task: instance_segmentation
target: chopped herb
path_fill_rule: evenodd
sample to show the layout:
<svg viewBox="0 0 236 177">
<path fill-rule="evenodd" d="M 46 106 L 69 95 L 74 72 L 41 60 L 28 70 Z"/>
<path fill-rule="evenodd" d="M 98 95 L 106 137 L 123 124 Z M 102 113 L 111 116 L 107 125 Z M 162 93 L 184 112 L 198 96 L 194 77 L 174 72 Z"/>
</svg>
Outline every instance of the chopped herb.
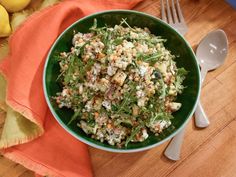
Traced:
<svg viewBox="0 0 236 177">
<path fill-rule="evenodd" d="M 187 71 L 183 68 L 179 68 L 177 71 L 177 73 L 175 85 L 176 89 L 178 93 L 182 93 L 183 89 L 185 88 L 182 84 L 188 72 L 189 71 Z"/>
<path fill-rule="evenodd" d="M 140 132 L 140 131 L 143 126 L 144 125 L 140 125 L 138 126 L 133 128 L 130 136 L 126 139 L 125 143 L 125 147 L 127 147 L 128 143 L 133 140 L 136 134 Z"/>
<path fill-rule="evenodd" d="M 79 110 L 75 112 L 68 123 L 66 124 L 69 125 L 74 121 L 79 118 L 81 114 L 81 110 Z"/>
</svg>

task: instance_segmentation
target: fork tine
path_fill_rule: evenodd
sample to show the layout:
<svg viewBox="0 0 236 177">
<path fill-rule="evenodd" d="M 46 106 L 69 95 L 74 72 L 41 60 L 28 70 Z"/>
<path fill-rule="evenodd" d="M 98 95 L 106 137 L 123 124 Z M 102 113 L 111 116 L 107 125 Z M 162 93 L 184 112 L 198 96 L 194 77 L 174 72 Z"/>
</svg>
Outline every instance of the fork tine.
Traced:
<svg viewBox="0 0 236 177">
<path fill-rule="evenodd" d="M 168 22 L 169 24 L 173 23 L 173 19 L 172 18 L 169 4 L 169 0 L 166 0 L 167 12 Z"/>
<path fill-rule="evenodd" d="M 166 22 L 167 22 L 166 14 L 165 10 L 165 6 L 163 0 L 161 0 L 161 10 L 162 20 Z"/>
<path fill-rule="evenodd" d="M 173 19 L 174 23 L 178 23 L 178 19 L 175 6 L 174 0 L 172 0 L 172 13 L 174 20 Z"/>
<path fill-rule="evenodd" d="M 177 11 L 179 18 L 180 22 L 185 22 L 182 12 L 180 6 L 179 1 L 177 0 L 176 3 L 177 7 Z"/>
</svg>

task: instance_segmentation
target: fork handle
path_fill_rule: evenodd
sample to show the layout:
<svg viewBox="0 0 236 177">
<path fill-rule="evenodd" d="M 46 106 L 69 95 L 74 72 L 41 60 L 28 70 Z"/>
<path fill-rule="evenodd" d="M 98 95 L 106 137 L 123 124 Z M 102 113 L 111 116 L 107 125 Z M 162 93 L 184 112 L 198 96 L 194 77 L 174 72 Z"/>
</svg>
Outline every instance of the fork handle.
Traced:
<svg viewBox="0 0 236 177">
<path fill-rule="evenodd" d="M 199 99 L 195 112 L 195 125 L 200 128 L 204 128 L 208 126 L 209 126 L 210 123 L 204 110 L 200 102 L 200 101 Z"/>
<path fill-rule="evenodd" d="M 183 127 L 183 128 L 179 133 L 175 135 L 169 144 L 164 153 L 165 156 L 170 159 L 176 161 L 180 159 L 181 147 L 183 142 L 185 130 L 185 127 Z"/>
</svg>

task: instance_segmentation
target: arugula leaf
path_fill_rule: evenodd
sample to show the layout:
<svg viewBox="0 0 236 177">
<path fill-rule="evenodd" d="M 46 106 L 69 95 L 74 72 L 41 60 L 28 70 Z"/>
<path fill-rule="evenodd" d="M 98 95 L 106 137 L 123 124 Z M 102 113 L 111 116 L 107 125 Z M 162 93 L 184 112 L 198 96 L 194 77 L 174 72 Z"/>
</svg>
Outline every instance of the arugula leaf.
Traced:
<svg viewBox="0 0 236 177">
<path fill-rule="evenodd" d="M 69 58 L 69 62 L 71 63 L 69 63 L 67 72 L 66 72 L 64 77 L 64 81 L 66 85 L 69 84 L 72 79 L 72 74 L 73 76 L 74 69 L 73 64 L 74 66 L 75 56 L 74 55 L 70 55 Z"/>
<path fill-rule="evenodd" d="M 111 106 L 111 110 L 115 112 L 119 109 L 118 108 L 116 105 L 112 104 Z"/>
<path fill-rule="evenodd" d="M 187 72 L 183 67 L 181 68 L 179 68 L 177 72 L 177 75 L 182 76 L 186 76 L 188 74 L 188 70 Z"/>
<path fill-rule="evenodd" d="M 92 127 L 96 126 L 95 125 L 95 121 L 93 116 L 91 112 L 89 112 L 87 123 L 87 125 L 91 126 Z"/>
<path fill-rule="evenodd" d="M 94 20 L 93 24 L 90 29 L 91 30 L 98 28 L 97 27 L 97 19 L 95 17 Z"/>
<path fill-rule="evenodd" d="M 175 84 L 176 90 L 178 93 L 182 93 L 183 89 L 185 88 L 182 84 L 188 72 L 189 71 L 187 71 L 183 68 L 179 68 L 177 71 L 176 79 Z"/>
<path fill-rule="evenodd" d="M 122 118 L 124 119 L 121 118 L 119 119 L 117 119 L 114 124 L 115 124 L 115 126 L 122 124 L 123 124 L 128 127 L 132 127 L 133 125 L 133 124 L 130 118 Z"/>
<path fill-rule="evenodd" d="M 116 45 L 120 45 L 123 41 L 123 38 L 121 37 L 119 37 L 115 39 L 112 43 Z"/>
<path fill-rule="evenodd" d="M 65 71 L 62 71 L 57 77 L 56 81 L 59 81 L 62 77 L 64 75 Z"/>
<path fill-rule="evenodd" d="M 125 147 L 127 147 L 128 143 L 132 140 L 133 140 L 133 139 L 137 133 L 139 133 L 141 129 L 143 126 L 142 124 L 132 129 L 131 135 L 127 138 L 125 143 Z"/>
<path fill-rule="evenodd" d="M 163 54 L 159 53 L 154 53 L 156 54 L 153 54 L 150 56 L 144 58 L 144 61 L 151 63 L 151 64 L 155 64 L 160 58 Z"/>
<path fill-rule="evenodd" d="M 160 89 L 158 90 L 160 95 L 159 98 L 163 100 L 165 98 L 166 94 L 166 89 L 167 89 L 164 82 L 163 78 L 161 78 L 159 79 Z"/>
<path fill-rule="evenodd" d="M 81 109 L 80 109 L 75 112 L 74 113 L 70 120 L 67 124 L 68 125 L 69 125 L 78 118 L 81 114 Z"/>
<path fill-rule="evenodd" d="M 150 39 L 150 43 L 156 44 L 162 42 L 166 42 L 168 40 L 164 39 L 163 39 L 155 37 Z"/>
<path fill-rule="evenodd" d="M 158 52 L 156 53 L 146 55 L 142 53 L 138 53 L 137 55 L 137 59 L 140 60 L 145 61 L 143 62 L 147 62 L 151 64 L 155 64 L 160 58 L 163 54 Z"/>
<path fill-rule="evenodd" d="M 126 19 L 122 18 L 122 22 L 121 20 L 120 26 L 123 24 L 125 24 L 128 28 L 133 29 L 127 22 L 126 20 L 128 19 L 124 18 Z"/>
<path fill-rule="evenodd" d="M 125 111 L 126 112 L 131 113 L 131 111 L 129 107 L 127 106 L 131 105 L 131 104 L 136 102 L 137 100 L 136 96 L 133 96 L 134 92 L 135 94 L 136 87 L 136 83 L 132 82 L 129 85 L 130 89 L 131 90 L 125 93 L 124 94 L 124 98 L 122 102 L 118 107 L 117 105 L 118 109 L 117 114 L 121 112 L 121 111 Z"/>
<path fill-rule="evenodd" d="M 107 30 L 105 31 L 104 32 L 102 37 L 102 41 L 105 46 L 104 48 L 105 54 L 106 52 L 106 51 L 110 49 L 112 40 L 113 31 Z"/>
</svg>

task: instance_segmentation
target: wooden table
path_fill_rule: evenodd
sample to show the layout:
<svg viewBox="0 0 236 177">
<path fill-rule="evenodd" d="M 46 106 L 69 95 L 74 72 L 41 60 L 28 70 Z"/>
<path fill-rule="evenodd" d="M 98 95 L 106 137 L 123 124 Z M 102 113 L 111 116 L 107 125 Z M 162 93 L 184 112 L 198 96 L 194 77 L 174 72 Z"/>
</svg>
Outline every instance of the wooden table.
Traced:
<svg viewBox="0 0 236 177">
<path fill-rule="evenodd" d="M 222 0 L 181 0 L 181 5 L 189 30 L 186 37 L 190 44 L 195 49 L 200 40 L 209 32 L 215 29 L 220 28 L 226 32 L 229 40 L 229 53 L 225 64 L 217 70 L 210 72 L 207 76 L 203 86 L 201 97 L 202 104 L 209 118 L 211 123 L 209 127 L 205 129 L 199 129 L 195 127 L 193 120 L 188 124 L 182 149 L 181 160 L 176 162 L 169 160 L 163 156 L 163 152 L 166 147 L 168 142 L 150 150 L 143 152 L 127 154 L 119 154 L 106 152 L 92 148 L 90 148 L 90 151 L 95 177 L 153 177 L 164 176 L 183 177 L 187 176 L 196 177 L 211 177 L 226 176 L 231 177 L 236 176 L 236 88 L 236 11 Z M 30 177 L 34 174 L 21 166 L 0 156 L 0 177 Z M 136 10 L 142 11 L 156 16 L 160 16 L 160 4 L 158 0 L 147 0 L 137 6 Z M 0 118 L 0 127 L 2 122 Z"/>
</svg>

